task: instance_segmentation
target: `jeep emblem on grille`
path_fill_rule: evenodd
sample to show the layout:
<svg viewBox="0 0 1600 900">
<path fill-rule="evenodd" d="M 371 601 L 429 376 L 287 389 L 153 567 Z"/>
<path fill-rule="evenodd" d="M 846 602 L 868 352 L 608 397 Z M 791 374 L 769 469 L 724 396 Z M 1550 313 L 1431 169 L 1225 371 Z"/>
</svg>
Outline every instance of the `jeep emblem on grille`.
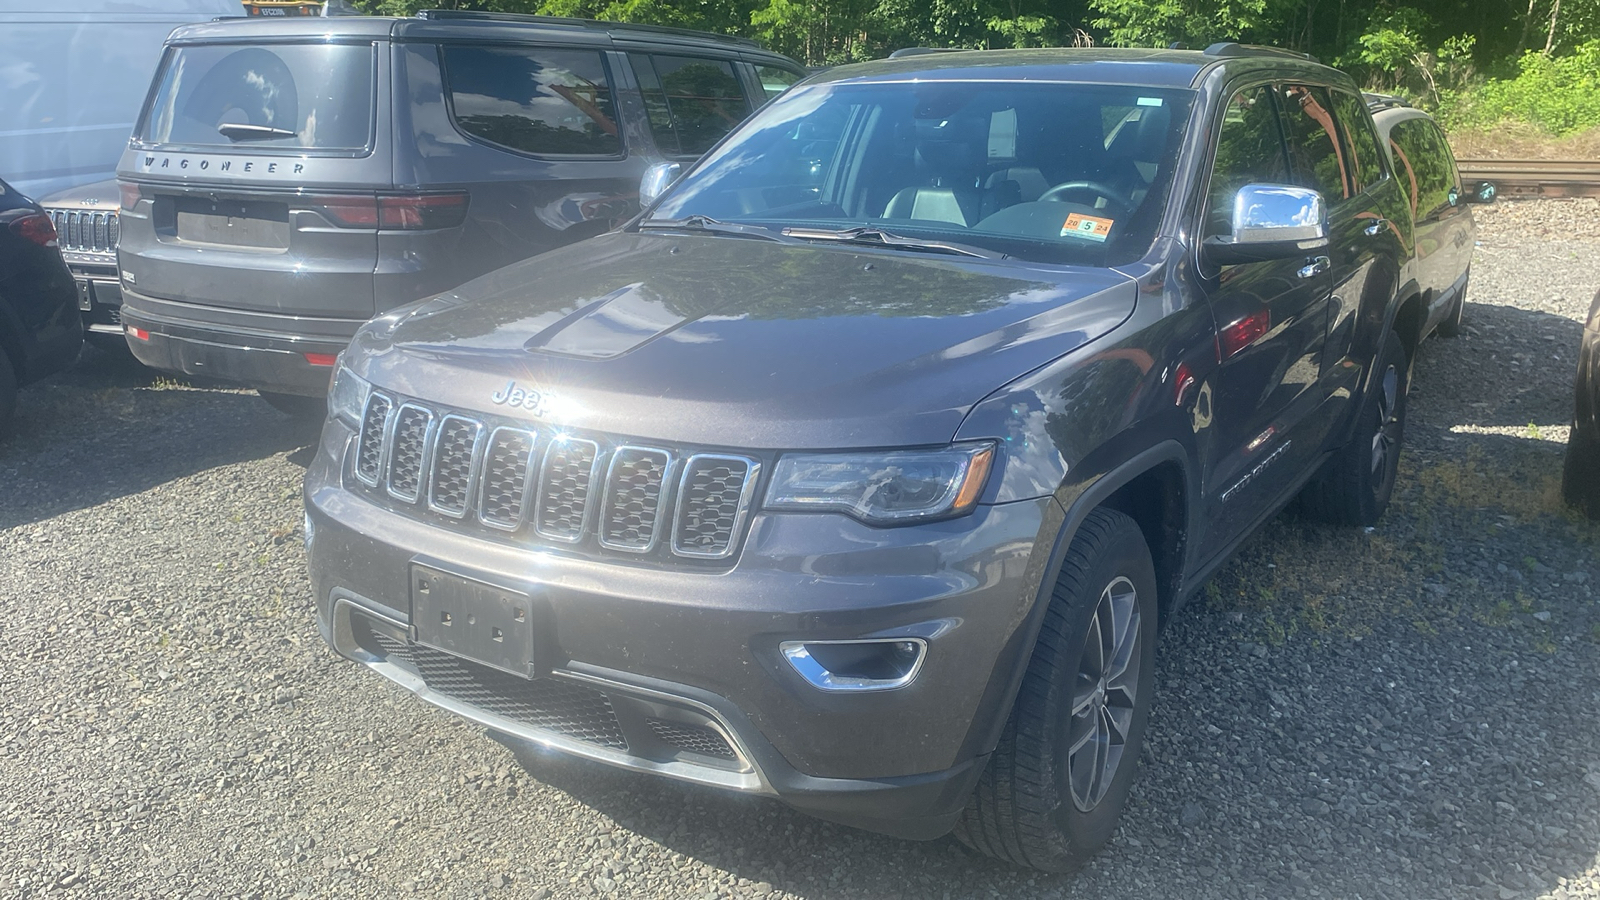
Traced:
<svg viewBox="0 0 1600 900">
<path fill-rule="evenodd" d="M 545 414 L 545 395 L 538 391 L 519 387 L 514 381 L 508 381 L 504 388 L 492 395 L 491 399 L 494 404 L 507 406 L 528 411 L 538 418 Z"/>
</svg>

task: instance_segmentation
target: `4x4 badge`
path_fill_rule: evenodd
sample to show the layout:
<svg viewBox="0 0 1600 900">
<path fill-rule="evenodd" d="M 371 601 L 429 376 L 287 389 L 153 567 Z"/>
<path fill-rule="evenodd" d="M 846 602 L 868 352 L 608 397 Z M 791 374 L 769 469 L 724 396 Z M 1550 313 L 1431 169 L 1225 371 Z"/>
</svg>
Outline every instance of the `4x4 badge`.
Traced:
<svg viewBox="0 0 1600 900">
<path fill-rule="evenodd" d="M 504 388 L 491 395 L 491 401 L 497 405 L 502 405 L 525 410 L 537 417 L 542 417 L 545 413 L 545 395 L 538 391 L 519 387 L 514 381 L 508 381 Z"/>
</svg>

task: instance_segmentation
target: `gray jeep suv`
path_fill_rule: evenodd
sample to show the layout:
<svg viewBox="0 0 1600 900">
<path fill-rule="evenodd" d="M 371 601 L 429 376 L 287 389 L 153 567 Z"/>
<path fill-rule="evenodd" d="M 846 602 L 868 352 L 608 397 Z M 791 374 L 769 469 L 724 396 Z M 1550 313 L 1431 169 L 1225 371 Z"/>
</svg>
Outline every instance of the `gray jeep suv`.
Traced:
<svg viewBox="0 0 1600 900">
<path fill-rule="evenodd" d="M 738 39 L 678 30 L 526 16 L 434 11 L 414 18 L 335 17 L 226 20 L 174 31 L 117 174 L 121 185 L 121 320 L 136 358 L 155 368 L 242 383 L 293 409 L 299 394 L 321 403 L 336 355 L 361 323 L 392 307 L 427 297 L 504 265 L 608 230 L 636 215 L 639 175 L 655 161 L 697 158 L 769 95 L 801 77 L 799 64 Z"/>
<path fill-rule="evenodd" d="M 304 482 L 309 566 L 322 633 L 332 647 L 429 701 L 482 724 L 523 754 L 542 747 L 624 767 L 779 799 L 815 815 L 916 839 L 955 833 L 982 852 L 1049 870 L 1074 866 L 1109 838 L 1133 781 L 1152 697 L 1157 630 L 1253 530 L 1298 496 L 1306 515 L 1359 526 L 1379 519 L 1395 486 L 1409 366 L 1426 320 L 1425 299 L 1399 279 L 1406 252 L 1392 224 L 1409 211 L 1353 82 L 1301 56 L 1228 44 L 1201 51 L 1036 50 L 930 54 L 835 68 L 809 78 L 758 112 L 622 229 L 502 270 L 364 325 L 342 356 L 319 449 Z"/>
</svg>

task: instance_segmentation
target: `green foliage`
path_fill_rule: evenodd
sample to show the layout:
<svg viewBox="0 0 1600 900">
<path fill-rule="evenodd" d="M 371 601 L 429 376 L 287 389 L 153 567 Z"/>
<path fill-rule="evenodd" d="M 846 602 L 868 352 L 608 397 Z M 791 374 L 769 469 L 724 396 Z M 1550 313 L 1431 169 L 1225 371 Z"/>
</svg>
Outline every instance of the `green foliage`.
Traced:
<svg viewBox="0 0 1600 900">
<path fill-rule="evenodd" d="M 1559 138 L 1600 126 L 1600 40 L 1592 40 L 1580 46 L 1568 56 L 1549 56 L 1532 50 L 1521 56 L 1516 77 L 1489 80 L 1476 90 L 1453 93 L 1445 98 L 1439 113 L 1448 128 L 1487 128 L 1506 120 L 1527 122 Z"/>
</svg>

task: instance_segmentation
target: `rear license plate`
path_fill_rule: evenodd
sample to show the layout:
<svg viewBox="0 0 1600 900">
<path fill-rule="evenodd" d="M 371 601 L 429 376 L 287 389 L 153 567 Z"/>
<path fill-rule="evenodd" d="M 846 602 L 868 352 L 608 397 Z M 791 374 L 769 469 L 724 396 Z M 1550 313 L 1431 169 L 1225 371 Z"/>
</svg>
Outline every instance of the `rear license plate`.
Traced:
<svg viewBox="0 0 1600 900">
<path fill-rule="evenodd" d="M 255 200 L 246 202 L 228 200 L 208 201 L 197 198 L 183 197 L 175 200 L 175 229 L 177 238 L 184 241 L 264 249 L 286 249 L 289 245 L 290 232 L 287 203 Z"/>
<path fill-rule="evenodd" d="M 480 581 L 413 563 L 411 571 L 412 619 L 420 644 L 523 677 L 532 677 L 534 635 L 531 597 Z"/>
</svg>

